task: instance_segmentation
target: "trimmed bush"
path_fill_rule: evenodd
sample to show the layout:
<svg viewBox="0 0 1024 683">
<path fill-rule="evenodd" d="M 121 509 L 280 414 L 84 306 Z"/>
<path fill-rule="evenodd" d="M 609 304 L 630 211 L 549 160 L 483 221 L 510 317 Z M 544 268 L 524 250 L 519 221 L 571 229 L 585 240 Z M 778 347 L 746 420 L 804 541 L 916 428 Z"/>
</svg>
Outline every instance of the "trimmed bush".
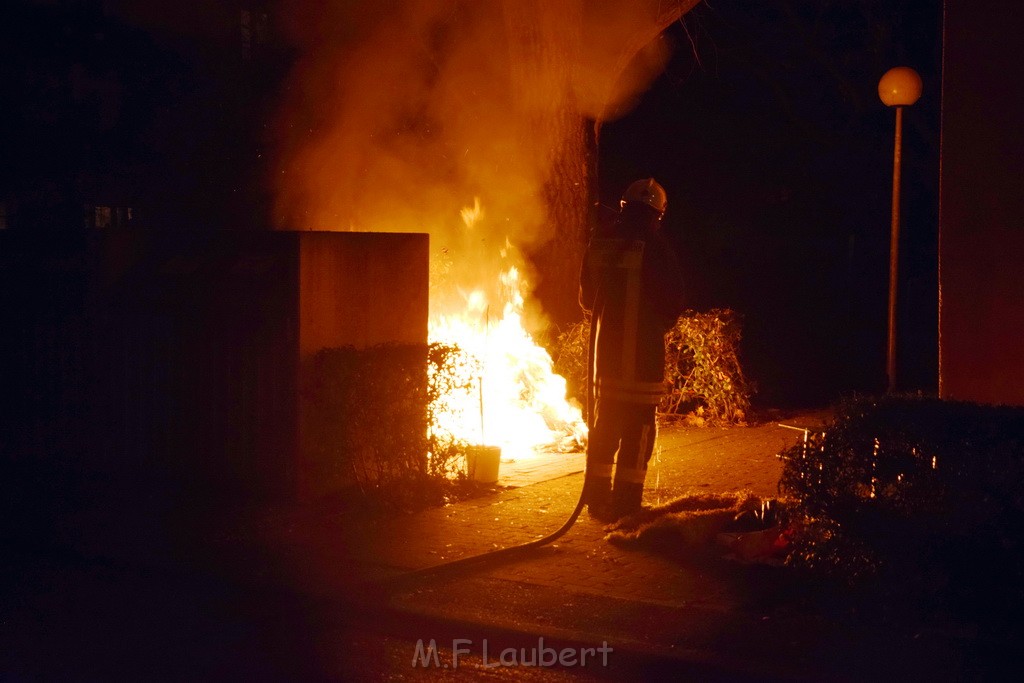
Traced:
<svg viewBox="0 0 1024 683">
<path fill-rule="evenodd" d="M 937 599 L 967 611 L 1024 603 L 1024 409 L 988 406 L 930 398 L 889 396 L 881 398 L 855 398 L 840 404 L 829 427 L 781 454 L 785 467 L 779 487 L 789 498 L 798 529 L 790 562 L 856 583 L 871 576 L 903 597 L 931 600 Z"/>
<path fill-rule="evenodd" d="M 465 365 L 464 353 L 455 346 L 435 345 L 381 345 L 363 349 L 351 347 L 325 349 L 317 353 L 307 388 L 311 407 L 307 420 L 315 452 L 311 455 L 321 471 L 320 475 L 340 493 L 357 489 L 368 502 L 385 507 L 406 509 L 442 502 L 461 479 L 465 444 L 450 434 L 431 429 L 433 402 L 439 394 L 467 389 L 458 369 Z"/>
</svg>

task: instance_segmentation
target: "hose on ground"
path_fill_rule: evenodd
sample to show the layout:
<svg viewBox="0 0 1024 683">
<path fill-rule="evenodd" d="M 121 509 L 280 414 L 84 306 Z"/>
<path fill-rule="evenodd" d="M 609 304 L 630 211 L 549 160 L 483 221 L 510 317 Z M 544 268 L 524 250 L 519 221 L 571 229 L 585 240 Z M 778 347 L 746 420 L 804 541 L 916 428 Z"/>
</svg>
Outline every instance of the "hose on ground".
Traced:
<svg viewBox="0 0 1024 683">
<path fill-rule="evenodd" d="M 462 569 L 476 564 L 506 559 L 525 552 L 551 543 L 564 535 L 574 524 L 580 515 L 585 504 L 585 484 L 573 510 L 561 526 L 553 532 L 541 538 L 517 545 L 455 560 L 408 572 L 397 578 L 403 580 L 421 578 L 434 574 Z M 594 409 L 594 401 L 592 381 L 593 373 L 595 334 L 594 325 L 591 323 L 588 341 L 588 369 L 586 385 L 587 391 L 587 421 L 588 429 L 592 428 Z"/>
</svg>

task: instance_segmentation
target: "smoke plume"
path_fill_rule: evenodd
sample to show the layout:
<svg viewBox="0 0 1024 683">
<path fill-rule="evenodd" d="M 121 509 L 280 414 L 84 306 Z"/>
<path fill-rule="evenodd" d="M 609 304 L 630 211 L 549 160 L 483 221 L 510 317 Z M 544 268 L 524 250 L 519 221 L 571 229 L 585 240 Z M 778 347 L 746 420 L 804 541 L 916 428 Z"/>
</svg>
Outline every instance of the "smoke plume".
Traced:
<svg viewBox="0 0 1024 683">
<path fill-rule="evenodd" d="M 557 187 L 552 191 L 556 167 L 582 190 L 564 201 L 586 197 L 588 171 L 579 133 L 587 122 L 623 114 L 663 67 L 669 51 L 659 36 L 664 27 L 697 2 L 582 0 L 337 0 L 281 3 L 286 32 L 299 54 L 282 106 L 280 159 L 275 175 L 275 221 L 281 229 L 430 232 L 434 274 L 432 307 L 452 305 L 442 299 L 496 282 L 502 258 L 546 244 L 562 226 L 551 225 L 549 204 L 561 201 Z"/>
</svg>

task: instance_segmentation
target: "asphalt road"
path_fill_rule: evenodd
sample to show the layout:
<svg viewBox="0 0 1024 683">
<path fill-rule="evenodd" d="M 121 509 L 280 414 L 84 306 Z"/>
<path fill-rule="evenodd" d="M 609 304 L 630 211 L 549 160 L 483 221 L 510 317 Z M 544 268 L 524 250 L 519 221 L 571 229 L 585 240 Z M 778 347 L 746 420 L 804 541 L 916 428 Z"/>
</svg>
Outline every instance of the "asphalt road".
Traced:
<svg viewBox="0 0 1024 683">
<path fill-rule="evenodd" d="M 133 566 L 58 554 L 54 555 L 8 554 L 3 564 L 4 594 L 0 627 L 0 680 L 212 680 L 279 681 L 302 680 L 377 681 L 521 680 L 554 681 L 638 680 L 671 673 L 675 680 L 717 680 L 710 670 L 685 670 L 676 662 L 622 653 L 606 642 L 581 642 L 563 637 L 538 637 L 532 633 L 471 621 L 418 616 L 386 607 L 357 606 L 261 588 L 245 587 L 201 574 L 176 572 L 171 568 Z"/>
</svg>

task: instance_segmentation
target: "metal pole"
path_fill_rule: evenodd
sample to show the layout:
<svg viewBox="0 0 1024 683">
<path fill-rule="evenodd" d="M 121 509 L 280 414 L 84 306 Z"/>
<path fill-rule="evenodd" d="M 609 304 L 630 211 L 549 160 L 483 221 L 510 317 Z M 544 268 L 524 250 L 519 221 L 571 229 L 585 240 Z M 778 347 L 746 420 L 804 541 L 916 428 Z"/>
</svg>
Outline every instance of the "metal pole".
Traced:
<svg viewBox="0 0 1024 683">
<path fill-rule="evenodd" d="M 481 373 L 479 377 L 479 393 L 480 415 L 481 435 L 480 446 L 486 445 L 485 424 L 484 391 L 484 374 L 486 371 L 486 364 L 488 360 L 487 345 L 489 337 L 489 304 L 485 310 L 485 328 L 484 351 L 484 367 L 481 367 Z"/>
<path fill-rule="evenodd" d="M 896 322 L 898 275 L 898 262 L 900 219 L 900 178 L 901 166 L 902 106 L 895 106 L 896 114 L 893 168 L 889 283 L 887 368 L 888 392 L 893 393 L 896 387 Z"/>
</svg>

